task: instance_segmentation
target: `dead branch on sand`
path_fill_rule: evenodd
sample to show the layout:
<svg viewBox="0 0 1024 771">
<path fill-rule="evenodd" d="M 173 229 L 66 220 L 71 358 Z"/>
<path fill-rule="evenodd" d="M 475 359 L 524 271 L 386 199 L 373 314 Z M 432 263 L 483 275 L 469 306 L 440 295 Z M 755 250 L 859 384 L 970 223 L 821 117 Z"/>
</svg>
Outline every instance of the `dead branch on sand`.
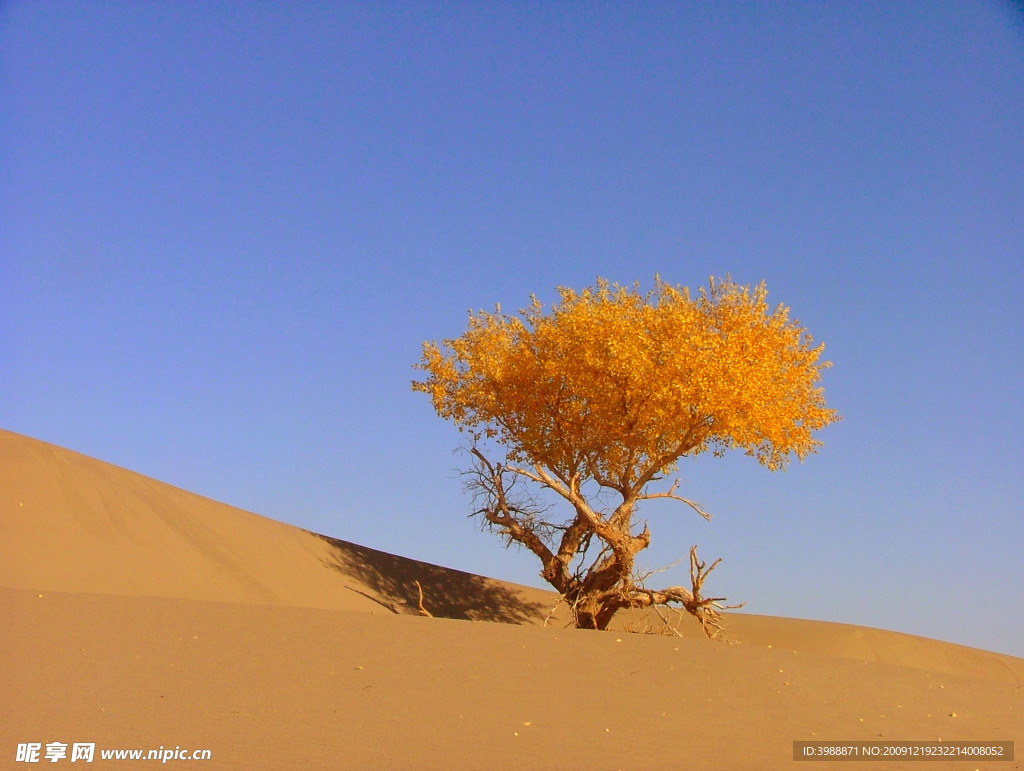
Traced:
<svg viewBox="0 0 1024 771">
<path fill-rule="evenodd" d="M 692 546 L 690 552 L 690 568 L 691 590 L 677 586 L 658 591 L 643 589 L 649 598 L 649 605 L 655 607 L 672 603 L 678 603 L 689 613 L 699 620 L 707 636 L 713 639 L 718 637 L 723 630 L 720 623 L 721 615 L 719 611 L 740 608 L 745 604 L 723 605 L 725 597 L 702 597 L 701 592 L 705 579 L 722 562 L 721 557 L 707 567 L 706 562 L 700 561 L 697 556 L 697 546 Z M 668 623 L 662 615 L 663 620 Z"/>
<path fill-rule="evenodd" d="M 418 591 L 418 610 L 421 615 L 427 617 L 433 617 L 431 613 L 425 608 L 423 603 L 424 597 L 423 591 L 419 581 L 417 579 L 414 583 Z"/>
</svg>

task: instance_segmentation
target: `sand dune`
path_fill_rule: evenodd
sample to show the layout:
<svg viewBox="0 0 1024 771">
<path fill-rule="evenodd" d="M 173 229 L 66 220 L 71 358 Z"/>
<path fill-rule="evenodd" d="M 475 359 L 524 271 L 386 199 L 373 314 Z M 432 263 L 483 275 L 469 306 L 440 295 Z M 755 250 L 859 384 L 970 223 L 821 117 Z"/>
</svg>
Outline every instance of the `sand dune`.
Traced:
<svg viewBox="0 0 1024 771">
<path fill-rule="evenodd" d="M 417 580 L 431 599 L 435 615 L 484 620 L 528 621 L 539 613 L 537 601 L 548 602 L 548 593 L 411 560 L 309 532 L 199 496 L 121 468 L 49 444 L 0 430 L 0 587 L 371 611 L 390 608 L 415 614 L 418 601 Z"/>
<path fill-rule="evenodd" d="M 284 525 L 39 441 L 0 430 L 0 766 L 13 765 L 19 742 L 95 742 L 97 748 L 209 748 L 213 760 L 169 763 L 214 768 L 775 768 L 791 766 L 793 740 L 1024 740 L 1024 660 L 883 630 L 731 613 L 727 627 L 737 644 L 711 643 L 692 623 L 681 638 L 624 633 L 644 621 L 636 615 L 617 618 L 614 631 L 599 633 L 566 629 L 559 615 L 541 627 L 556 598 L 552 594 L 407 559 Z M 955 768 L 1021 768 L 1016 761 L 956 763 Z M 416 580 L 435 619 L 419 617 Z M 131 761 L 101 761 L 100 766 L 131 767 Z M 832 769 L 852 763 L 800 763 Z"/>
</svg>

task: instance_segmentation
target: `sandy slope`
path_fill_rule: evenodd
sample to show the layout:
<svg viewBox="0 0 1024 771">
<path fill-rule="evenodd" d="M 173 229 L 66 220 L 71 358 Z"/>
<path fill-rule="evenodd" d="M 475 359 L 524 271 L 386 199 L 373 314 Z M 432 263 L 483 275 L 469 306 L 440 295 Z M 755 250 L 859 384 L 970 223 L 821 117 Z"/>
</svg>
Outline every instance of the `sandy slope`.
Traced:
<svg viewBox="0 0 1024 771">
<path fill-rule="evenodd" d="M 18 742 L 96 742 L 98 748 L 209 747 L 213 762 L 171 761 L 170 765 L 234 768 L 344 767 L 359 768 L 775 768 L 791 766 L 793 739 L 1017 740 L 1019 758 L 1013 762 L 952 764 L 956 768 L 1021 768 L 1024 737 L 1024 660 L 896 633 L 834 624 L 733 614 L 728 623 L 737 645 L 707 642 L 692 624 L 681 638 L 566 630 L 559 623 L 540 628 L 553 596 L 335 541 L 226 506 L 60 448 L 0 430 L 0 753 L 0 768 L 13 764 Z M 424 586 L 427 607 L 439 618 L 418 618 L 413 580 Z M 517 621 L 522 625 L 470 623 L 458 619 Z M 848 764 L 801 763 L 797 767 L 838 768 Z M 640 619 L 623 617 L 618 627 L 637 626 Z"/>
<path fill-rule="evenodd" d="M 0 429 L 0 587 L 178 598 L 355 610 L 379 610 L 386 606 L 413 613 L 419 597 L 413 582 L 418 580 L 431 599 L 435 614 L 474 619 L 521 621 L 536 615 L 538 602 L 547 603 L 549 594 L 427 564 L 321 536 L 205 498 L 86 456 Z"/>
</svg>

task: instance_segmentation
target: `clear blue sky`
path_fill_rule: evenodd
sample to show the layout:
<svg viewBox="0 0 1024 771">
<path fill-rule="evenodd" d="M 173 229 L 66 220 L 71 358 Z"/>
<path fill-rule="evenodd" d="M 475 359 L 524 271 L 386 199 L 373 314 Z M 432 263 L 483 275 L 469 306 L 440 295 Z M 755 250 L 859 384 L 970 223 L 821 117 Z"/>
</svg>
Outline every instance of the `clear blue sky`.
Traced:
<svg viewBox="0 0 1024 771">
<path fill-rule="evenodd" d="M 597 276 L 650 286 L 654 275 L 695 288 L 713 274 L 767 286 L 827 348 L 826 396 L 844 420 L 822 432 L 820 453 L 773 475 L 748 458 L 702 458 L 683 464 L 681 490 L 716 514 L 709 524 L 682 506 L 647 506 L 654 539 L 645 564 L 666 565 L 698 542 L 704 556 L 725 558 L 708 586 L 760 612 L 889 628 L 1024 655 L 1024 12 L 1011 2 L 541 3 L 39 2 L 0 4 L 0 426 L 79 451 L 261 514 L 379 549 L 540 586 L 532 555 L 509 550 L 465 518 L 469 503 L 456 476 L 458 436 L 409 385 L 422 341 L 461 334 L 469 308 L 522 307 L 532 291 L 549 301 L 557 285 L 584 287 Z M 661 578 L 683 583 L 682 567 Z"/>
</svg>

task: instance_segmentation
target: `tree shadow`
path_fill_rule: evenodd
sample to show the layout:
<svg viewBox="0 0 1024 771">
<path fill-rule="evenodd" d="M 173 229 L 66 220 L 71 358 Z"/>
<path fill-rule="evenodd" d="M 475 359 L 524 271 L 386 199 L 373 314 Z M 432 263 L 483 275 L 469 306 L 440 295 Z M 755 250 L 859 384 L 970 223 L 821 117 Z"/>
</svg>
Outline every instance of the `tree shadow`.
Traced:
<svg viewBox="0 0 1024 771">
<path fill-rule="evenodd" d="M 312 534 L 331 545 L 330 556 L 324 560 L 326 564 L 363 585 L 368 591 L 350 588 L 399 615 L 420 615 L 420 596 L 416 581 L 422 588 L 424 609 L 435 617 L 520 624 L 528 624 L 543 619 L 547 609 L 542 604 L 528 601 L 517 591 L 496 580 L 391 554 L 319 534 Z"/>
</svg>

